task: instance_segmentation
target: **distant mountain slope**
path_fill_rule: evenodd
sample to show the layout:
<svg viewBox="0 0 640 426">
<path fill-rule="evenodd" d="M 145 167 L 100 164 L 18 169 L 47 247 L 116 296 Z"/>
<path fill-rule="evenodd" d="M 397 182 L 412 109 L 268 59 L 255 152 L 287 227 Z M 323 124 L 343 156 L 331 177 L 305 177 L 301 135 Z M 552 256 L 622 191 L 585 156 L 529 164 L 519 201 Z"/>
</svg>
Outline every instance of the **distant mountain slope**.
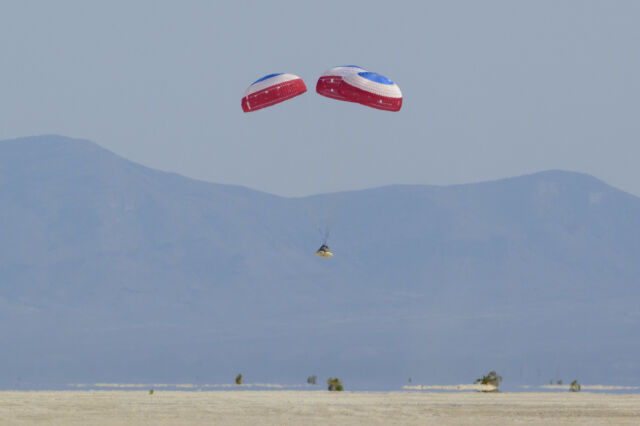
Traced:
<svg viewBox="0 0 640 426">
<path fill-rule="evenodd" d="M 0 141 L 0 387 L 49 386 L 81 381 L 228 381 L 239 371 L 259 381 L 299 381 L 311 374 L 336 375 L 355 386 L 400 387 L 409 376 L 422 382 L 466 382 L 495 367 L 503 374 L 506 383 L 543 383 L 558 378 L 625 383 L 640 381 L 640 200 L 585 174 L 555 171 L 477 184 L 449 186 L 397 186 L 300 198 L 283 198 L 240 187 L 202 182 L 140 166 L 88 142 L 55 135 Z M 312 255 L 320 242 L 314 220 L 336 208 L 330 245 L 337 256 L 327 261 Z"/>
</svg>

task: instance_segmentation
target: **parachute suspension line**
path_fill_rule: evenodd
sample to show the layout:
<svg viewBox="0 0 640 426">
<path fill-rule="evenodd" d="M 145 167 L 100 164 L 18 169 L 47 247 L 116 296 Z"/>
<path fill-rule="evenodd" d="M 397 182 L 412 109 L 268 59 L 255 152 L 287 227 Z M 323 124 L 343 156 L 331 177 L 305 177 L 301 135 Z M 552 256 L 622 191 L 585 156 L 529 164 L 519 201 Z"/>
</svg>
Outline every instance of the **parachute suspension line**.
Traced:
<svg viewBox="0 0 640 426">
<path fill-rule="evenodd" d="M 323 211 L 325 218 L 325 224 L 322 243 L 323 245 L 327 245 L 333 224 L 336 207 L 336 199 L 330 195 L 326 195 L 326 200 L 324 203 L 324 207 Z M 341 115 L 335 112 L 334 111 L 332 119 L 333 124 L 330 128 L 329 133 L 332 141 L 336 141 L 339 137 L 340 131 L 342 124 Z M 334 163 L 331 168 L 335 169 L 336 166 L 334 158 Z"/>
<path fill-rule="evenodd" d="M 322 245 L 327 245 L 328 240 L 330 233 L 330 229 L 328 228 L 326 228 L 324 234 L 323 232 Z"/>
<path fill-rule="evenodd" d="M 326 212 L 324 211 L 322 198 L 319 198 L 319 201 L 315 207 L 312 203 L 309 213 L 314 219 L 322 244 L 326 246 L 330 231 L 328 221 L 326 221 Z M 314 130 L 313 135 L 319 135 L 321 139 L 324 137 L 331 137 L 335 139 L 336 135 L 335 126 L 328 126 L 332 129 L 327 132 L 327 126 L 322 123 L 321 121 L 313 119 L 315 114 L 311 109 L 311 105 L 307 103 L 304 110 L 305 120 L 312 123 Z M 318 173 L 325 173 L 325 170 L 319 170 Z M 325 163 L 320 156 L 320 163 Z"/>
<path fill-rule="evenodd" d="M 331 194 L 331 200 L 327 200 L 326 204 L 326 221 L 325 236 L 325 240 L 328 240 L 331 231 L 333 227 L 336 213 L 342 203 L 343 199 L 343 194 L 337 193 L 339 194 Z"/>
<path fill-rule="evenodd" d="M 323 219 L 325 215 L 325 212 L 322 212 L 320 208 L 315 206 L 310 201 L 304 204 L 306 204 L 305 208 L 308 215 L 312 218 L 315 223 L 318 233 L 323 244 L 326 244 L 329 234 L 329 230 L 327 226 L 323 226 Z"/>
<path fill-rule="evenodd" d="M 327 229 L 322 227 L 323 226 L 318 226 L 318 231 L 320 235 L 322 242 L 322 244 L 326 244 L 327 243 L 328 235 L 328 231 Z"/>
<path fill-rule="evenodd" d="M 320 231 L 322 239 L 322 243 L 323 245 L 327 245 L 328 239 L 330 235 L 331 227 L 330 219 L 329 216 L 329 212 L 324 209 L 323 210 L 323 216 L 325 216 L 326 220 L 325 225 L 320 227 Z"/>
<path fill-rule="evenodd" d="M 329 205 L 326 211 L 326 223 L 324 233 L 324 237 L 323 244 L 327 244 L 327 242 L 329 238 L 333 223 L 333 216 L 335 212 L 333 207 Z M 326 203 L 330 204 L 329 202 Z"/>
</svg>

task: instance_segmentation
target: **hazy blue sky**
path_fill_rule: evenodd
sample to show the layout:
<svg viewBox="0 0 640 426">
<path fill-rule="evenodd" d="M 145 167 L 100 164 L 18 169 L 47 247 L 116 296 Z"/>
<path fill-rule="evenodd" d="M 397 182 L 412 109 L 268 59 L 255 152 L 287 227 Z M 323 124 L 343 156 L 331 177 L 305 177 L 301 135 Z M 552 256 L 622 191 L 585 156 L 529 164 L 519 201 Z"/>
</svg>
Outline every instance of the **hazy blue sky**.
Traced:
<svg viewBox="0 0 640 426">
<path fill-rule="evenodd" d="M 450 1 L 428 2 L 282 1 L 278 2 L 148 1 L 4 1 L 0 6 L 0 139 L 48 133 L 87 138 L 121 155 L 146 165 L 210 181 L 239 184 L 283 195 L 297 195 L 398 183 L 442 184 L 472 182 L 555 168 L 587 172 L 640 196 L 640 1 Z M 322 98 L 314 92 L 316 78 L 328 67 L 351 63 L 386 75 L 399 84 L 405 97 L 400 113 L 384 112 Z M 310 91 L 306 95 L 268 109 L 244 115 L 240 107 L 241 96 L 251 81 L 271 72 L 291 72 L 304 78 Z"/>
</svg>

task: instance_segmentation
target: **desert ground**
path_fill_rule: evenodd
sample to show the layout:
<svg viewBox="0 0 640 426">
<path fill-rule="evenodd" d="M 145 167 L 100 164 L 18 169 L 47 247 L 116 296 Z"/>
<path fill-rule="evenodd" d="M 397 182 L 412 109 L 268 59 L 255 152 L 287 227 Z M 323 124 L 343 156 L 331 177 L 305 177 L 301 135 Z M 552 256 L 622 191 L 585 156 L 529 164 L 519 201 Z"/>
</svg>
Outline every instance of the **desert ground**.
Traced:
<svg viewBox="0 0 640 426">
<path fill-rule="evenodd" d="M 114 391 L 91 390 L 81 391 L 0 391 L 0 425 L 50 424 L 55 425 L 195 425 L 210 424 L 233 425 L 287 425 L 291 424 L 320 425 L 335 424 L 400 425 L 423 424 L 452 425 L 640 425 L 640 394 L 608 394 L 580 392 L 536 393 L 532 392 L 491 394 L 474 392 L 431 393 L 423 392 L 396 392 L 386 393 L 303 391 L 156 391 L 151 395 L 148 390 Z"/>
</svg>

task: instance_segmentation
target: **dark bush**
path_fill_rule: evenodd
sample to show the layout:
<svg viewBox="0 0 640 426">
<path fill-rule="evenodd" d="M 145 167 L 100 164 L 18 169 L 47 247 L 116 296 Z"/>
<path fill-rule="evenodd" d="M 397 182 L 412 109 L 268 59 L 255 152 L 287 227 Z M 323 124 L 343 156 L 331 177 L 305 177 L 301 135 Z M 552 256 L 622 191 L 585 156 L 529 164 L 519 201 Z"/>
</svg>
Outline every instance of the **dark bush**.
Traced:
<svg viewBox="0 0 640 426">
<path fill-rule="evenodd" d="M 502 377 L 495 372 L 496 371 L 491 371 L 489 374 L 485 375 L 475 381 L 476 384 L 491 385 L 495 387 L 495 390 L 483 390 L 483 392 L 487 392 L 498 391 L 499 384 L 502 382 Z"/>
<path fill-rule="evenodd" d="M 331 391 L 343 391 L 343 386 L 341 381 L 337 378 L 329 378 L 327 382 L 328 384 L 328 390 Z"/>
</svg>

